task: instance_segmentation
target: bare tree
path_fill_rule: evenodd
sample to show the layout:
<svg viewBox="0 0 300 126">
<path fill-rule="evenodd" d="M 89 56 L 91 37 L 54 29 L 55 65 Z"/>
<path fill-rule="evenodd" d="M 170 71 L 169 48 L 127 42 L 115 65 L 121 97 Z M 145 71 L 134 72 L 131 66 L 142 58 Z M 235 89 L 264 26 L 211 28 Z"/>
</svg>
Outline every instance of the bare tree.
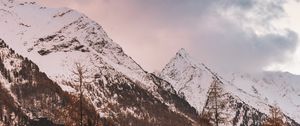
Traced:
<svg viewBox="0 0 300 126">
<path fill-rule="evenodd" d="M 275 105 L 274 107 L 271 107 L 269 111 L 270 111 L 270 116 L 263 124 L 263 126 L 284 126 L 286 125 L 283 120 L 284 116 L 280 109 L 280 108 Z"/>
<path fill-rule="evenodd" d="M 222 82 L 216 77 L 213 77 L 213 81 L 211 84 L 210 88 L 208 92 L 208 98 L 206 102 L 206 104 L 202 113 L 202 117 L 213 122 L 214 125 L 217 126 L 221 123 L 226 123 L 226 114 L 222 113 L 222 111 L 224 108 L 226 103 L 225 101 L 221 99 L 223 95 L 223 90 L 221 86 Z"/>
<path fill-rule="evenodd" d="M 83 105 L 82 106 L 83 102 L 82 104 L 83 100 L 83 87 L 85 83 L 86 76 L 87 70 L 85 66 L 80 63 L 76 62 L 75 65 L 75 67 L 73 71 L 72 70 L 73 74 L 78 78 L 75 78 L 75 82 L 78 82 L 79 83 L 80 99 L 80 126 L 84 125 L 83 124 L 83 109 L 82 111 Z"/>
</svg>

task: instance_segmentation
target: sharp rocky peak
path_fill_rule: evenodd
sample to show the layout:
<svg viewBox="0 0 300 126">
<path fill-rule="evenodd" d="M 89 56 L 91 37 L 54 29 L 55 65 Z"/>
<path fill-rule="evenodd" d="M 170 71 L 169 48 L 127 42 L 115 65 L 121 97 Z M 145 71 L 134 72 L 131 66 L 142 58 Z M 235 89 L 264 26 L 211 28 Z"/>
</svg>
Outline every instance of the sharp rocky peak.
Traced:
<svg viewBox="0 0 300 126">
<path fill-rule="evenodd" d="M 176 56 L 187 57 L 185 58 L 189 57 L 189 53 L 183 48 L 181 48 L 176 54 Z"/>
<path fill-rule="evenodd" d="M 176 56 L 172 59 L 177 60 L 182 60 L 190 64 L 193 63 L 192 59 L 189 53 L 183 48 L 181 48 L 176 54 Z"/>
<path fill-rule="evenodd" d="M 192 59 L 188 52 L 184 49 L 180 49 L 176 54 L 165 67 L 160 74 L 160 77 L 171 83 L 177 93 L 186 98 L 187 101 L 200 112 L 201 112 L 202 109 L 205 103 L 206 98 L 201 96 L 205 96 L 208 90 L 213 75 L 205 65 L 203 64 L 198 63 Z M 206 79 L 201 79 L 201 78 L 205 78 Z"/>
<path fill-rule="evenodd" d="M 211 70 L 203 64 L 194 61 L 184 49 L 180 49 L 162 71 L 159 76 L 171 83 L 177 93 L 186 99 L 191 105 L 197 109 L 199 113 L 200 113 L 206 110 L 205 108 L 209 102 L 207 101 L 210 89 L 210 84 L 214 83 L 214 78 L 218 79 L 222 88 L 226 101 L 230 101 L 226 103 L 229 107 L 225 109 L 231 111 L 230 115 L 237 121 L 232 123 L 235 125 L 251 125 L 250 120 L 257 120 L 252 124 L 259 125 L 266 118 L 269 109 L 269 105 L 272 105 L 272 101 L 278 101 L 278 105 L 286 115 L 285 116 L 291 125 L 299 125 L 294 121 L 288 118 L 291 118 L 298 121 L 299 117 L 298 113 L 294 113 L 286 108 L 293 108 L 294 111 L 298 111 L 299 107 L 296 106 L 300 103 L 294 98 L 298 97 L 296 92 L 300 91 L 296 84 L 300 80 L 295 76 L 284 73 L 266 72 L 263 74 L 239 74 L 233 75 L 233 79 L 229 79 L 231 75 L 221 76 Z M 246 118 L 240 118 L 242 113 Z M 230 107 L 238 105 L 240 107 Z M 247 113 L 253 116 L 252 117 L 247 115 Z M 251 118 L 255 116 L 259 118 Z M 238 111 L 238 114 L 234 114 Z"/>
<path fill-rule="evenodd" d="M 170 72 L 173 68 L 173 72 L 176 68 L 177 71 L 185 72 L 188 72 L 187 69 L 195 71 L 204 71 L 211 72 L 209 68 L 203 63 L 200 63 L 194 60 L 191 56 L 186 49 L 183 48 L 182 47 L 164 68 L 161 73 L 162 73 L 161 75 L 167 72 L 168 71 Z"/>
<path fill-rule="evenodd" d="M 36 63 L 40 70 L 46 74 L 52 80 L 59 84 L 63 91 L 73 93 L 77 93 L 78 89 L 77 82 L 73 81 L 74 75 L 72 72 L 75 62 L 79 62 L 88 68 L 86 75 L 91 83 L 83 87 L 84 95 L 91 103 L 101 117 L 110 117 L 112 112 L 118 114 L 115 120 L 124 119 L 116 123 L 123 124 L 133 124 L 129 121 L 138 120 L 142 121 L 136 125 L 154 124 L 153 125 L 187 125 L 190 123 L 196 123 L 197 114 L 194 108 L 189 105 L 183 98 L 178 97 L 169 84 L 169 83 L 153 75 L 146 72 L 132 59 L 126 54 L 119 45 L 110 39 L 100 25 L 78 12 L 65 8 L 49 8 L 37 5 L 33 6 L 24 6 L 21 4 L 16 4 L 16 6 L 11 8 L 9 7 L 5 8 L 8 12 L 16 14 L 14 16 L 0 10 L 0 16 L 3 15 L 0 19 L 0 35 L 11 48 L 21 55 L 26 57 Z M 155 122 L 141 122 L 149 118 L 156 120 Z M 173 123 L 164 122 L 171 119 Z M 120 116 L 124 113 L 128 118 Z M 112 108 L 121 108 L 116 111 Z M 147 116 L 141 116 L 141 112 Z M 142 103 L 137 105 L 131 103 Z M 156 112 L 160 110 L 163 114 Z M 162 116 L 167 118 L 160 118 Z"/>
</svg>

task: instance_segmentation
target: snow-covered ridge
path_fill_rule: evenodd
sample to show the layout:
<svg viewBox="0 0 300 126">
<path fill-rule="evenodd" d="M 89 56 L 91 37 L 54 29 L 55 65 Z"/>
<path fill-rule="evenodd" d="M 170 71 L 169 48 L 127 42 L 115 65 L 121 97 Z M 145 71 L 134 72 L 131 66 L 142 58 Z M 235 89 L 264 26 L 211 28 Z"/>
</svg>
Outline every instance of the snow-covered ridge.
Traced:
<svg viewBox="0 0 300 126">
<path fill-rule="evenodd" d="M 1 0 L 2 6 L 0 12 L 1 17 L 0 22 L 0 28 L 1 26 L 0 34 L 1 38 L 6 41 L 8 45 L 18 53 L 34 61 L 41 69 L 41 71 L 45 72 L 51 77 L 49 78 L 60 80 L 69 78 L 71 73 L 72 65 L 75 62 L 86 61 L 92 55 L 97 55 L 98 58 L 102 58 L 108 64 L 112 67 L 133 79 L 142 83 L 145 88 L 150 88 L 151 82 L 146 77 L 146 72 L 130 57 L 125 54 L 121 47 L 110 39 L 100 25 L 90 19 L 86 16 L 71 9 L 65 8 L 50 8 L 44 7 L 32 2 L 26 3 L 14 1 Z M 98 62 L 96 61 L 87 61 L 86 66 L 90 66 L 92 62 Z M 58 71 L 52 69 L 56 68 Z"/>
<path fill-rule="evenodd" d="M 160 75 L 162 78 L 171 83 L 176 91 L 187 99 L 187 101 L 199 111 L 197 112 L 201 112 L 204 106 L 206 99 L 206 95 L 211 82 L 212 82 L 212 76 L 210 72 L 208 71 L 207 67 L 202 64 L 198 64 L 190 58 L 189 54 L 183 49 L 182 49 L 180 50 L 179 50 L 175 57 L 171 59 L 171 60 L 162 71 Z"/>
<path fill-rule="evenodd" d="M 79 109 L 71 109 L 74 107 L 80 107 L 69 101 L 77 101 L 75 96 L 74 96 L 62 91 L 62 89 L 55 83 L 49 79 L 45 73 L 40 72 L 38 66 L 31 61 L 27 58 L 25 58 L 20 55 L 15 53 L 15 51 L 8 46 L 5 42 L 0 39 L 0 83 L 0 88 L 1 92 L 0 97 L 0 116 L 3 118 L 0 118 L 0 124 L 5 125 L 32 125 L 42 117 L 45 118 L 54 125 L 53 123 L 65 124 L 70 121 L 69 125 L 73 125 L 77 124 L 78 117 L 75 116 L 79 114 L 77 114 Z M 89 107 L 91 102 L 85 102 L 86 106 L 83 108 L 89 109 L 86 115 L 91 115 L 95 116 L 97 115 L 93 107 Z M 55 107 L 55 111 L 51 111 L 54 109 Z M 68 116 L 64 116 L 65 113 Z M 60 103 L 64 102 L 64 104 Z"/>
<path fill-rule="evenodd" d="M 34 3 L 11 2 L 10 5 L 3 5 L 3 10 L 0 14 L 3 18 L 0 18 L 0 37 L 4 39 L 7 44 L 18 53 L 34 62 L 40 69 L 40 71 L 45 72 L 50 79 L 56 81 L 64 91 L 74 92 L 78 91 L 78 83 L 74 82 L 74 76 L 73 72 L 76 61 L 82 64 L 89 70 L 86 74 L 88 83 L 84 88 L 84 95 L 93 105 L 99 114 L 103 116 L 110 115 L 114 113 L 118 115 L 128 114 L 139 119 L 139 111 L 145 111 L 145 106 L 147 112 L 143 112 L 145 118 L 158 118 L 162 116 L 166 118 L 179 117 L 176 120 L 182 119 L 187 121 L 181 123 L 195 122 L 197 115 L 195 109 L 188 104 L 185 100 L 177 96 L 173 89 L 168 83 L 145 71 L 130 57 L 126 54 L 119 45 L 109 38 L 101 26 L 97 23 L 91 20 L 86 16 L 71 9 L 65 8 L 47 8 Z M 155 110 L 165 111 L 164 114 L 170 114 L 167 116 L 152 112 Z M 125 111 L 114 110 L 113 105 L 116 108 L 123 106 Z M 125 108 L 129 105 L 134 108 L 135 113 Z M 153 109 L 152 106 L 160 106 L 159 109 Z M 143 102 L 150 99 L 153 101 Z M 152 113 L 152 117 L 148 115 Z"/>
<path fill-rule="evenodd" d="M 196 108 L 200 112 L 201 112 L 206 101 L 207 96 L 207 92 L 212 81 L 212 77 L 217 77 L 222 81 L 224 90 L 236 98 L 255 108 L 261 112 L 267 114 L 269 113 L 269 106 L 276 105 L 280 107 L 285 114 L 293 119 L 298 122 L 300 122 L 300 101 L 299 103 L 300 95 L 300 84 L 300 77 L 289 73 L 273 72 L 266 72 L 254 74 L 219 74 L 219 75 L 211 70 L 203 64 L 198 63 L 193 60 L 184 49 L 178 51 L 175 57 L 171 59 L 171 60 L 162 71 L 160 75 L 162 78 L 168 81 L 173 85 L 175 90 L 180 94 L 184 96 L 190 104 Z"/>
<path fill-rule="evenodd" d="M 300 96 L 300 76 L 294 75 L 289 73 L 277 72 L 262 72 L 264 73 L 250 74 L 233 74 L 231 78 L 228 77 L 228 79 L 233 86 L 234 84 L 235 89 L 228 86 L 230 90 L 240 97 L 242 99 L 247 99 L 249 104 L 253 106 L 259 106 L 260 111 L 268 113 L 268 108 L 261 104 L 272 105 L 276 105 L 281 108 L 284 113 L 294 119 L 298 122 L 300 122 L 300 100 L 299 102 Z"/>
</svg>

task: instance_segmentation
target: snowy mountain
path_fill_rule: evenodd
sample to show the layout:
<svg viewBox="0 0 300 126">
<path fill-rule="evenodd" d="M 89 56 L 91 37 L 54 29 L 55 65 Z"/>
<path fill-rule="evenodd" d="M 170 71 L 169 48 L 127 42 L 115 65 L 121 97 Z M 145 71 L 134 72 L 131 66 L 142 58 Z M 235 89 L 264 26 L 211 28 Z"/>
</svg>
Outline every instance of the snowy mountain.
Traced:
<svg viewBox="0 0 300 126">
<path fill-rule="evenodd" d="M 176 91 L 182 96 L 184 96 L 189 103 L 197 109 L 197 111 L 201 112 L 205 104 L 207 98 L 206 95 L 212 81 L 212 74 L 207 68 L 204 64 L 198 64 L 194 61 L 192 59 L 184 49 L 180 49 L 182 50 L 179 50 L 175 57 L 170 61 L 162 71 L 160 74 L 162 78 L 171 83 Z"/>
<path fill-rule="evenodd" d="M 263 112 L 267 112 L 268 107 L 261 105 L 261 103 L 269 105 L 276 105 L 281 108 L 284 113 L 296 121 L 300 123 L 300 100 L 299 102 L 300 96 L 300 76 L 294 75 L 289 73 L 277 72 L 262 72 L 264 73 L 248 74 L 232 74 L 231 77 L 228 76 L 229 83 L 233 85 L 237 88 L 228 90 L 238 90 L 240 91 L 235 91 L 240 98 L 246 101 L 247 100 L 250 105 L 255 106 L 260 106 L 259 110 Z M 241 92 L 247 92 L 244 94 Z"/>
<path fill-rule="evenodd" d="M 68 8 L 58 8 L 60 9 L 41 7 L 33 2 L 29 3 L 23 3 L 12 1 L 2 0 L 0 5 L 1 9 L 1 14 L 0 25 L 3 30 L 0 31 L 1 38 L 12 48 L 18 53 L 31 59 L 41 67 L 42 71 L 46 72 L 52 79 L 61 80 L 67 79 L 71 76 L 72 64 L 77 61 L 86 61 L 87 66 L 95 66 L 90 62 L 96 62 L 96 58 L 100 58 L 104 60 L 114 67 L 118 67 L 118 70 L 137 78 L 143 78 L 140 76 L 145 76 L 145 73 L 138 64 L 137 64 L 128 56 L 124 53 L 121 47 L 110 39 L 100 25 L 86 17 L 86 16 Z M 51 62 L 47 61 L 52 58 Z M 141 82 L 145 80 L 137 80 Z M 52 68 L 58 68 L 55 70 Z"/>
<path fill-rule="evenodd" d="M 299 125 L 300 120 L 299 111 L 300 105 L 299 101 L 300 95 L 299 76 L 283 73 L 266 72 L 259 74 L 242 74 L 218 75 L 203 64 L 196 63 L 182 48 L 158 76 L 147 72 L 129 56 L 123 51 L 121 47 L 110 38 L 99 24 L 93 21 L 83 14 L 68 8 L 50 8 L 39 5 L 34 2 L 23 2 L 11 0 L 0 0 L 0 73 L 0 125 L 38 125 L 42 122 L 50 124 L 79 125 L 79 95 L 80 87 L 73 72 L 77 63 L 82 64 L 87 71 L 84 75 L 83 93 L 84 97 L 84 123 L 91 125 L 161 125 L 165 126 L 204 125 L 199 113 L 207 111 L 210 106 L 210 93 L 212 83 L 217 80 L 224 90 L 222 98 L 226 103 L 224 111 L 230 120 L 229 124 L 236 125 L 260 125 L 268 116 L 268 108 L 275 103 L 281 108 L 289 125 Z"/>
<path fill-rule="evenodd" d="M 78 124 L 79 116 L 79 101 L 76 95 L 69 94 L 63 91 L 58 85 L 48 78 L 45 73 L 40 72 L 38 66 L 31 61 L 17 54 L 10 48 L 5 44 L 3 40 L 0 40 L 0 79 L 0 125 L 6 126 L 17 125 L 34 125 L 38 124 L 53 125 L 59 124 L 74 125 Z M 97 125 L 97 121 L 98 115 L 96 111 L 92 106 L 91 102 L 85 100 L 85 103 L 83 107 L 83 111 L 85 118 L 84 122 L 94 125 Z"/>
<path fill-rule="evenodd" d="M 125 54 L 121 47 L 110 39 L 100 25 L 93 21 L 83 14 L 79 13 L 74 10 L 66 8 L 49 8 L 41 6 L 33 2 L 20 2 L 12 0 L 0 0 L 0 38 L 14 51 L 18 54 L 29 59 L 43 72 L 54 82 L 60 87 L 57 90 L 75 97 L 77 100 L 79 91 L 79 84 L 75 80 L 76 75 L 72 72 L 75 68 L 75 63 L 81 63 L 88 71 L 85 75 L 83 89 L 84 98 L 87 100 L 86 105 L 90 104 L 93 106 L 86 109 L 95 110 L 100 117 L 103 124 L 125 125 L 162 125 L 166 126 L 181 125 L 198 125 L 202 122 L 196 110 L 186 102 L 183 98 L 179 97 L 171 85 L 167 82 L 143 70 L 132 58 Z M 53 122 L 57 121 L 47 114 L 36 114 L 40 117 L 46 118 Z M 25 115 L 30 119 L 35 119 L 24 110 Z M 5 84 L 6 90 L 11 90 L 11 88 Z M 39 110 L 34 110 L 33 114 L 39 113 Z M 20 124 L 20 120 L 15 123 Z M 79 124 L 75 120 L 73 123 Z M 13 118 L 7 116 L 4 118 Z M 56 109 L 46 110 L 53 111 Z M 27 107 L 35 107 L 30 105 Z"/>
<path fill-rule="evenodd" d="M 196 108 L 199 113 L 205 112 L 209 106 L 209 94 L 211 86 L 215 79 L 219 82 L 222 88 L 222 101 L 226 101 L 224 112 L 229 119 L 229 124 L 236 125 L 242 124 L 245 125 L 261 125 L 261 122 L 267 118 L 269 113 L 269 108 L 275 104 L 281 108 L 286 118 L 285 120 L 291 125 L 299 125 L 300 120 L 299 119 L 299 98 L 299 76 L 293 75 L 288 73 L 272 72 L 266 72 L 259 74 L 234 74 L 228 75 L 222 74 L 222 77 L 203 64 L 198 63 L 192 59 L 184 49 L 181 49 L 176 55 L 165 67 L 160 74 L 160 77 L 171 83 L 176 91 L 189 102 L 192 106 Z"/>
</svg>

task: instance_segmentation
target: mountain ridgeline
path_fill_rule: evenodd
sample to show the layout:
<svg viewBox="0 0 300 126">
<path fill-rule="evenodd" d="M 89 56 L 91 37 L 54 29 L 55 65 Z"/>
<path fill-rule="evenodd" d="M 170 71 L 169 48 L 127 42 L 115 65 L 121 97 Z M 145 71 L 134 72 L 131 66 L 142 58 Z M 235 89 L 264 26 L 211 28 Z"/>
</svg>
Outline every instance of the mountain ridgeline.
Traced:
<svg viewBox="0 0 300 126">
<path fill-rule="evenodd" d="M 253 76 L 237 75 L 223 78 L 203 64 L 199 64 L 192 60 L 184 49 L 181 49 L 158 75 L 147 72 L 129 56 L 125 52 L 119 45 L 109 38 L 102 26 L 77 11 L 67 8 L 49 8 L 39 5 L 34 2 L 20 2 L 12 0 L 0 0 L 0 91 L 0 125 L 8 126 L 15 125 L 35 126 L 80 125 L 81 121 L 87 126 L 207 126 L 219 124 L 223 125 L 260 126 L 271 117 L 268 111 L 272 104 L 274 92 L 281 90 L 285 92 L 279 96 L 282 100 L 278 102 L 278 106 L 282 108 L 284 115 L 284 122 L 290 126 L 299 126 L 300 114 L 300 104 L 297 100 L 300 90 L 297 86 L 298 78 L 290 75 L 281 75 L 284 81 L 292 78 L 293 81 L 287 81 L 289 86 L 281 85 L 281 81 L 274 83 L 274 79 L 278 78 L 276 74 L 272 75 L 266 74 L 260 78 Z M 81 64 L 83 71 L 81 81 L 77 81 L 78 76 L 73 72 L 77 70 L 74 64 Z M 273 87 L 279 90 L 263 93 L 258 87 L 263 87 L 264 91 Z M 216 117 L 215 111 L 219 112 Z M 82 92 L 82 98 L 79 97 Z M 291 111 L 288 107 L 295 111 Z"/>
<path fill-rule="evenodd" d="M 256 88 L 260 82 L 268 81 L 268 79 L 257 80 L 248 82 L 244 80 L 249 79 L 243 76 L 243 81 L 227 81 L 227 78 L 224 78 L 214 72 L 204 64 L 198 63 L 190 57 L 188 53 L 182 48 L 171 60 L 162 71 L 159 76 L 172 84 L 177 93 L 184 97 L 192 106 L 196 108 L 199 113 L 210 120 L 211 124 L 227 125 L 260 126 L 264 124 L 267 119 L 271 116 L 268 110 L 274 106 L 271 101 L 265 99 L 272 99 L 267 95 L 263 96 L 258 94 L 265 91 L 272 90 L 280 87 L 274 84 L 262 84 L 265 86 L 270 86 L 269 89 L 265 89 L 262 91 Z M 299 123 L 292 118 L 293 114 L 282 112 L 284 113 L 282 119 L 288 126 L 299 126 Z M 287 83 L 285 87 L 293 86 L 293 83 Z M 289 104 L 290 99 L 288 99 L 284 104 Z M 250 91 L 248 91 L 248 85 L 250 85 Z M 289 108 L 280 107 L 284 110 Z M 273 97 L 276 93 L 272 92 Z M 296 95 L 290 98 L 298 97 Z M 299 114 L 294 111 L 294 114 Z M 257 97 L 253 94 L 259 95 Z M 292 89 L 297 89 L 297 87 Z M 278 105 L 280 105 L 279 101 Z"/>
<path fill-rule="evenodd" d="M 186 101 L 178 96 L 167 82 L 151 74 L 148 77 L 152 79 L 158 87 L 157 92 L 163 99 L 158 99 L 151 93 L 140 86 L 128 78 L 119 73 L 112 75 L 104 75 L 105 82 L 102 81 L 100 76 L 94 77 L 93 83 L 94 87 L 90 85 L 84 85 L 88 92 L 87 95 L 92 99 L 84 98 L 83 111 L 83 123 L 91 126 L 96 125 L 156 125 L 199 125 L 202 121 L 194 108 L 189 105 Z M 80 121 L 80 101 L 78 93 L 70 93 L 62 90 L 60 86 L 47 77 L 45 73 L 39 71 L 38 66 L 28 59 L 17 54 L 1 40 L 0 45 L 1 56 L 0 59 L 1 83 L 0 122 L 4 125 L 64 125 L 79 125 Z M 106 116 L 102 115 L 97 112 L 91 102 L 94 98 L 99 99 L 100 97 L 102 102 L 96 102 L 98 107 L 102 104 L 106 104 L 105 112 L 110 114 Z M 173 110 L 163 102 L 175 105 Z M 131 111 L 129 114 L 127 111 Z"/>
<path fill-rule="evenodd" d="M 0 124 L 9 126 L 12 125 L 33 125 L 40 124 L 59 125 L 57 124 L 73 125 L 78 124 L 80 110 L 79 107 L 79 100 L 77 96 L 68 93 L 63 91 L 56 83 L 49 79 L 45 73 L 39 71 L 38 66 L 28 59 L 21 56 L 17 54 L 10 48 L 5 44 L 3 40 L 0 40 L 0 50 L 1 54 L 0 59 L 0 69 L 1 75 L 0 87 L 1 91 L 0 112 Z M 90 102 L 86 101 L 83 107 L 84 119 L 84 123 L 92 125 L 96 125 L 100 120 L 99 116 L 91 105 Z"/>
</svg>

